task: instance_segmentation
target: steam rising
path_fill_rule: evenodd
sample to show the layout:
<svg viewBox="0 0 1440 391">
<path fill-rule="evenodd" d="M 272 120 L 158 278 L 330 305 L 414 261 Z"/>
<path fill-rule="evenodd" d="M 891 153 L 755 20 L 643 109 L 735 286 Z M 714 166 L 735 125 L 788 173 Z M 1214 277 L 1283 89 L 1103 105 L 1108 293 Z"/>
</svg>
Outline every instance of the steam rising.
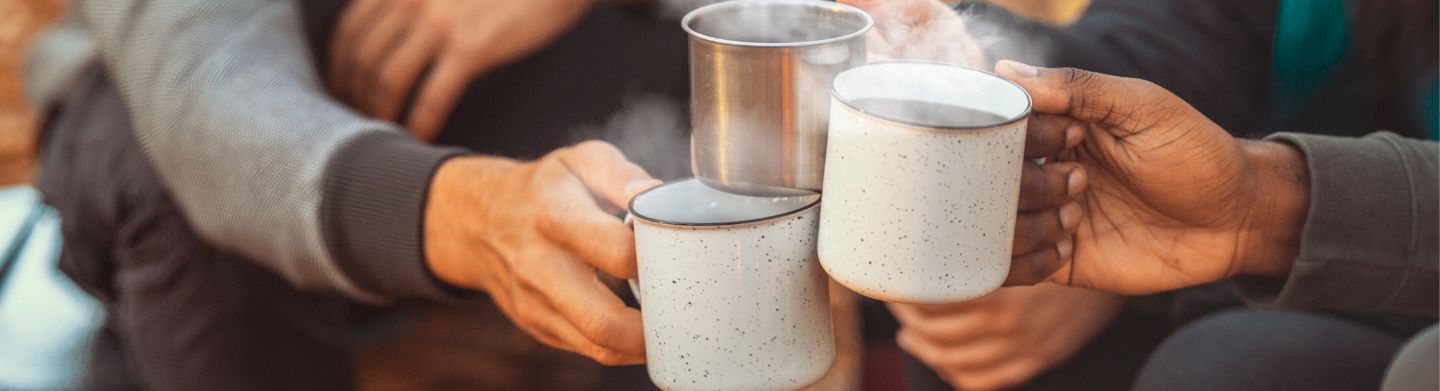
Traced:
<svg viewBox="0 0 1440 391">
<path fill-rule="evenodd" d="M 958 13 L 939 0 L 849 0 L 841 2 L 859 6 L 875 18 L 875 27 L 866 38 L 870 62 L 888 60 L 922 60 L 956 64 L 989 71 L 998 59 L 1017 59 L 1033 63 L 1041 59 L 1047 50 L 1046 44 L 1018 34 L 1008 34 L 1006 27 L 973 13 Z M 673 179 L 689 176 L 689 127 L 687 103 L 660 95 L 643 95 L 629 98 L 621 109 L 604 123 L 584 129 L 582 133 L 596 135 L 615 144 L 630 158 L 658 178 Z M 724 0 L 659 0 L 660 6 L 665 16 L 678 19 L 694 9 Z M 795 21 L 778 21 L 792 26 Z"/>
<path fill-rule="evenodd" d="M 858 6 L 875 18 L 875 28 L 866 39 L 872 61 L 891 60 L 922 60 L 943 62 L 990 70 L 995 61 L 1002 59 L 1016 59 L 1033 62 L 1041 58 L 1046 49 L 1046 43 L 1007 33 L 996 22 L 971 12 L 958 13 L 941 0 L 848 0 L 840 2 Z M 665 15 L 678 18 L 699 7 L 725 0 L 661 0 L 660 5 Z"/>
<path fill-rule="evenodd" d="M 671 180 L 690 176 L 689 163 L 689 149 L 688 114 L 682 102 L 664 95 L 648 94 L 627 98 L 620 109 L 602 124 L 582 128 L 573 133 L 582 136 L 587 135 L 596 136 L 617 146 L 632 161 L 644 168 L 653 176 L 660 179 Z"/>
</svg>

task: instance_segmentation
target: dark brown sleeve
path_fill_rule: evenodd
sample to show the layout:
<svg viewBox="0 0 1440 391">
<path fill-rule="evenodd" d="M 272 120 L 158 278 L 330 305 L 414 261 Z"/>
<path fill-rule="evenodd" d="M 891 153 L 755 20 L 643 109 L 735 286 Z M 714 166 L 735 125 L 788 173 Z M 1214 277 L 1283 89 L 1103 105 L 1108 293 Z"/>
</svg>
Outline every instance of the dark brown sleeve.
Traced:
<svg viewBox="0 0 1440 391">
<path fill-rule="evenodd" d="M 1241 293 L 1250 303 L 1265 306 L 1437 315 L 1437 270 L 1440 266 L 1440 211 L 1440 147 L 1435 143 L 1404 138 L 1389 132 L 1378 132 L 1359 139 L 1312 135 L 1281 133 L 1268 139 L 1293 144 L 1305 154 L 1311 178 L 1310 205 L 1302 234 L 1300 251 L 1288 277 L 1283 280 L 1241 276 L 1235 280 Z"/>
</svg>

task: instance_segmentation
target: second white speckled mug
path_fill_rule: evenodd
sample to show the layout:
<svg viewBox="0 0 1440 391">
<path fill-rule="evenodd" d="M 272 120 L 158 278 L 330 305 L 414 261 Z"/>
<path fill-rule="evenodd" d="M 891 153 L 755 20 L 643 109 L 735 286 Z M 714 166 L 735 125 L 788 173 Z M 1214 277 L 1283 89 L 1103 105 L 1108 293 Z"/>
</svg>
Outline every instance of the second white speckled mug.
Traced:
<svg viewBox="0 0 1440 391">
<path fill-rule="evenodd" d="M 975 299 L 999 288 L 1009 273 L 1026 126 L 1032 100 L 1020 86 L 989 73 L 947 64 L 907 61 L 874 63 L 843 72 L 834 79 L 818 251 L 823 266 L 833 279 L 859 293 L 879 300 L 916 303 L 946 303 Z"/>
<path fill-rule="evenodd" d="M 664 390 L 784 390 L 798 388 L 817 381 L 830 369 L 835 357 L 828 296 L 828 281 L 815 256 L 820 195 L 785 197 L 750 197 L 713 190 L 694 178 L 662 185 L 635 196 L 629 205 L 630 221 L 634 225 L 639 276 L 637 293 L 643 320 L 649 375 Z"/>
</svg>

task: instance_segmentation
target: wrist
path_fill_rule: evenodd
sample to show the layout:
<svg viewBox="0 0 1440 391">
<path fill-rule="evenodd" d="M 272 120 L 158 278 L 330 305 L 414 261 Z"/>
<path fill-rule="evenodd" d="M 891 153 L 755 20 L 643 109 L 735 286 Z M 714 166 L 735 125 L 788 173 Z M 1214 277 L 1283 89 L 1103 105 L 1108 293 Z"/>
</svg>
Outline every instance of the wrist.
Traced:
<svg viewBox="0 0 1440 391">
<path fill-rule="evenodd" d="M 430 182 L 428 196 L 425 206 L 423 228 L 425 265 L 437 279 L 451 285 L 475 289 L 484 286 L 479 276 L 469 272 L 475 268 L 468 264 L 476 261 L 473 252 L 475 246 L 467 232 L 472 231 L 485 215 L 476 210 L 486 206 L 485 195 L 491 194 L 506 173 L 522 164 L 512 159 L 484 156 L 470 156 L 450 159 L 439 166 Z"/>
<path fill-rule="evenodd" d="M 1256 189 L 1252 194 L 1253 199 L 1248 203 L 1250 210 L 1237 237 L 1240 242 L 1236 252 L 1239 264 L 1236 274 L 1242 274 L 1281 278 L 1289 274 L 1291 266 L 1299 251 L 1301 237 L 1309 207 L 1309 175 L 1304 156 L 1298 148 L 1282 142 L 1252 141 L 1242 141 L 1241 148 L 1250 169 L 1255 173 Z"/>
</svg>

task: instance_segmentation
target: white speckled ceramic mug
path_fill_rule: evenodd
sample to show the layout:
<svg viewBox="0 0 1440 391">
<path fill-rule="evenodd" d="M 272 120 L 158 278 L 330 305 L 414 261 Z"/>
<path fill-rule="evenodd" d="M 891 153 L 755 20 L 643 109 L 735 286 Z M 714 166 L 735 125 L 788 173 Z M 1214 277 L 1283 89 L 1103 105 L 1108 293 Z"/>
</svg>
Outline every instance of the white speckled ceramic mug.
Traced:
<svg viewBox="0 0 1440 391">
<path fill-rule="evenodd" d="M 945 303 L 975 299 L 999 288 L 1009 273 L 1027 120 L 1032 102 L 1020 86 L 986 72 L 947 64 L 907 61 L 874 63 L 843 72 L 834 79 L 818 251 L 824 268 L 836 281 L 861 294 L 880 300 L 915 303 Z"/>
<path fill-rule="evenodd" d="M 831 366 L 835 355 L 829 307 L 827 279 L 818 262 L 815 251 L 820 196 L 770 197 L 748 197 L 714 190 L 693 178 L 662 185 L 635 196 L 629 206 L 629 220 L 634 225 L 639 275 L 637 294 L 643 319 L 649 375 L 664 390 L 780 390 L 800 388 L 820 379 Z"/>
</svg>

